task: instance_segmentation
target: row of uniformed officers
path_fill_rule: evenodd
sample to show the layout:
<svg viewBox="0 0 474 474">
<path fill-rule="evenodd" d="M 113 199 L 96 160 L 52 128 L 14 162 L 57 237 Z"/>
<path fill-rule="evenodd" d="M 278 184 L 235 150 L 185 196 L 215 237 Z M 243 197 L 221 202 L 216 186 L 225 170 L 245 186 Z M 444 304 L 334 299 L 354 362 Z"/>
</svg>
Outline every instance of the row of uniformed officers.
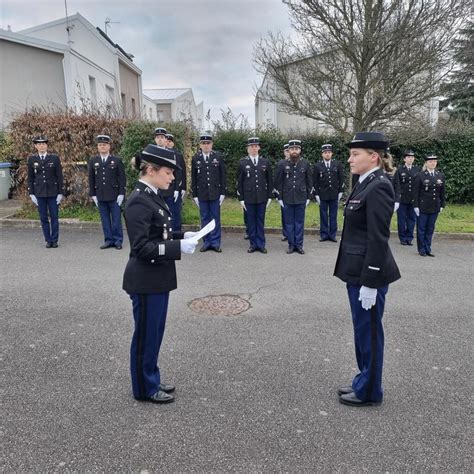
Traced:
<svg viewBox="0 0 474 474">
<path fill-rule="evenodd" d="M 304 253 L 303 245 L 305 210 L 313 196 L 320 208 L 320 241 L 336 241 L 338 205 L 343 193 L 345 179 L 342 164 L 333 158 L 332 145 L 327 143 L 321 147 L 322 159 L 312 167 L 301 155 L 301 141 L 292 140 L 284 146 L 284 158 L 278 162 L 274 179 L 270 160 L 260 155 L 260 143 L 258 137 L 250 137 L 247 143 L 247 156 L 239 161 L 237 180 L 237 195 L 244 211 L 244 218 L 250 253 L 257 251 L 267 253 L 264 230 L 266 209 L 274 196 L 281 205 L 283 240 L 288 241 L 287 253 Z M 408 149 L 404 154 L 404 162 L 395 172 L 386 174 L 394 188 L 399 240 L 401 244 L 411 246 L 414 236 L 414 228 L 417 221 L 417 242 L 419 255 L 432 257 L 431 244 L 437 215 L 445 206 L 445 177 L 437 168 L 437 156 L 427 155 L 423 169 L 414 165 L 414 152 Z M 103 248 L 122 249 L 123 235 L 121 217 L 121 208 L 126 192 L 126 180 L 123 161 L 110 153 L 111 137 L 100 134 L 97 138 L 98 154 L 90 159 L 88 167 L 89 195 L 99 210 L 104 236 Z M 215 229 L 205 237 L 201 251 L 213 250 L 221 253 L 220 207 L 225 197 L 226 171 L 222 154 L 213 150 L 212 136 L 205 134 L 200 136 L 200 151 L 192 158 L 191 175 L 191 187 L 194 200 L 200 211 L 201 224 L 205 225 L 213 219 L 217 222 Z M 59 239 L 58 207 L 63 197 L 63 178 L 59 156 L 47 152 L 48 140 L 44 137 L 37 137 L 33 140 L 38 153 L 28 158 L 28 189 L 31 199 L 38 207 L 44 237 L 48 248 L 57 248 Z M 173 150 L 180 169 L 174 171 L 174 180 L 168 189 L 160 191 L 172 214 L 172 228 L 180 232 L 182 204 L 187 190 L 187 178 L 184 157 L 174 146 L 174 137 L 163 128 L 156 128 L 154 135 L 155 145 Z"/>
</svg>

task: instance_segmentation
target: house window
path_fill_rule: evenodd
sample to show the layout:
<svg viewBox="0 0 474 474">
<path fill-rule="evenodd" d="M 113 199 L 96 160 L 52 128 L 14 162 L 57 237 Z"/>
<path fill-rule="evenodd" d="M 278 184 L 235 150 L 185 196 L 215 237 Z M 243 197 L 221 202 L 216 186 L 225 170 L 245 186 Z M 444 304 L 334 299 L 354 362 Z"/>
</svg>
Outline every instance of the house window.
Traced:
<svg viewBox="0 0 474 474">
<path fill-rule="evenodd" d="M 131 98 L 132 114 L 133 117 L 137 116 L 136 115 L 136 108 L 135 99 L 133 98 Z"/>
<path fill-rule="evenodd" d="M 106 102 L 109 107 L 113 105 L 115 101 L 114 98 L 114 88 L 106 85 L 105 87 L 106 91 Z"/>
<path fill-rule="evenodd" d="M 97 98 L 96 85 L 96 81 L 94 77 L 93 76 L 89 76 L 89 82 L 90 92 L 91 104 L 94 108 L 97 107 Z"/>
<path fill-rule="evenodd" d="M 150 119 L 153 119 L 153 112 L 152 108 L 149 109 L 150 113 Z"/>
<path fill-rule="evenodd" d="M 121 93 L 122 111 L 123 116 L 125 117 L 127 116 L 126 101 L 126 95 L 123 93 Z"/>
</svg>

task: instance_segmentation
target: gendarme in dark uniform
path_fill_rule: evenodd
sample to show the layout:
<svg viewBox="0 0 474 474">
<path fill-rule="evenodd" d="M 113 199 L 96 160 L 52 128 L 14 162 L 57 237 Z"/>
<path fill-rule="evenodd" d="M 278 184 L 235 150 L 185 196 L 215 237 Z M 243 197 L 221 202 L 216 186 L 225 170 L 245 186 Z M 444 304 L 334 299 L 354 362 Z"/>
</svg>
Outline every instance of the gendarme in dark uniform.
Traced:
<svg viewBox="0 0 474 474">
<path fill-rule="evenodd" d="M 282 159 L 278 164 L 276 180 L 276 187 L 278 194 L 279 205 L 283 207 L 284 217 L 284 224 L 289 246 L 287 252 L 289 254 L 295 251 L 301 254 L 305 253 L 303 249 L 304 231 L 305 211 L 310 199 L 312 190 L 312 174 L 311 167 L 308 161 L 300 157 L 301 149 L 301 140 L 289 140 L 289 149 L 290 157 L 288 161 Z"/>
<path fill-rule="evenodd" d="M 418 251 L 421 256 L 434 256 L 431 248 L 433 235 L 438 214 L 442 211 L 445 206 L 445 178 L 444 174 L 436 169 L 438 157 L 433 154 L 429 154 L 425 159 L 425 169 L 419 172 L 415 179 L 414 190 L 414 199 L 413 203 L 415 212 L 418 214 L 417 223 L 417 241 Z"/>
<path fill-rule="evenodd" d="M 123 163 L 121 158 L 110 154 L 110 148 L 111 138 L 107 135 L 98 135 L 96 140 L 98 145 L 99 155 L 92 157 L 89 161 L 88 167 L 89 187 L 89 194 L 98 208 L 100 215 L 104 237 L 104 244 L 99 248 L 103 249 L 114 247 L 121 250 L 123 241 L 123 233 L 120 208 L 124 200 L 126 189 L 126 177 Z"/>
<path fill-rule="evenodd" d="M 220 214 L 220 207 L 225 197 L 226 183 L 226 172 L 224 159 L 221 153 L 212 150 L 212 136 L 208 134 L 200 135 L 201 151 L 193 156 L 191 168 L 192 188 L 193 197 L 200 210 L 201 227 L 203 227 L 215 218 L 216 225 L 214 230 L 203 238 L 203 245 L 200 251 L 214 250 L 219 253 L 221 252 L 221 237 Z"/>
<path fill-rule="evenodd" d="M 342 165 L 338 160 L 332 159 L 332 144 L 323 144 L 321 148 L 323 159 L 315 164 L 313 171 L 313 194 L 320 207 L 320 241 L 331 241 L 336 242 L 338 203 L 342 196 L 344 185 L 344 174 Z"/>
<path fill-rule="evenodd" d="M 265 242 L 265 236 L 264 231 L 266 207 L 271 202 L 273 185 L 271 164 L 269 160 L 259 155 L 260 142 L 258 137 L 250 137 L 247 142 L 248 156 L 240 160 L 238 165 L 237 192 L 238 198 L 247 213 L 247 229 L 250 246 L 247 252 L 252 253 L 258 250 L 263 253 L 267 253 Z M 257 154 L 251 155 L 254 151 Z"/>
<path fill-rule="evenodd" d="M 38 206 L 38 210 L 40 217 L 41 225 L 47 248 L 57 248 L 59 236 L 59 224 L 58 215 L 59 205 L 63 197 L 63 176 L 61 163 L 58 155 L 47 153 L 48 138 L 40 136 L 33 139 L 37 152 L 35 155 L 29 156 L 27 162 L 28 188 L 28 192 L 32 201 Z"/>
<path fill-rule="evenodd" d="M 414 231 L 416 220 L 416 216 L 414 210 L 414 188 L 415 179 L 421 168 L 412 164 L 416 154 L 411 150 L 405 150 L 404 155 L 405 164 L 399 166 L 396 172 L 395 180 L 398 184 L 400 192 L 400 196 L 399 205 L 397 211 L 397 222 L 399 239 L 401 244 L 411 246 L 414 235 Z"/>
<path fill-rule="evenodd" d="M 166 133 L 167 147 L 175 153 L 176 161 L 180 169 L 174 171 L 175 179 L 171 186 L 167 190 L 163 190 L 162 193 L 169 208 L 172 214 L 172 219 L 173 229 L 176 231 L 181 231 L 182 225 L 182 218 L 181 216 L 183 200 L 187 187 L 186 164 L 182 153 L 174 147 L 174 137 L 171 133 Z"/>
<path fill-rule="evenodd" d="M 390 223 L 394 207 L 394 189 L 380 167 L 384 164 L 382 158 L 389 143 L 382 134 L 375 132 L 362 132 L 356 134 L 348 145 L 351 150 L 349 161 L 352 173 L 359 174 L 359 180 L 346 202 L 344 210 L 344 222 L 334 275 L 346 283 L 353 321 L 356 356 L 359 372 L 354 378 L 351 385 L 338 390 L 341 403 L 356 406 L 379 404 L 383 399 L 382 379 L 384 336 L 382 321 L 386 295 L 389 284 L 399 279 L 400 274 L 389 247 Z M 379 154 L 373 154 L 370 150 L 376 150 Z"/>
</svg>

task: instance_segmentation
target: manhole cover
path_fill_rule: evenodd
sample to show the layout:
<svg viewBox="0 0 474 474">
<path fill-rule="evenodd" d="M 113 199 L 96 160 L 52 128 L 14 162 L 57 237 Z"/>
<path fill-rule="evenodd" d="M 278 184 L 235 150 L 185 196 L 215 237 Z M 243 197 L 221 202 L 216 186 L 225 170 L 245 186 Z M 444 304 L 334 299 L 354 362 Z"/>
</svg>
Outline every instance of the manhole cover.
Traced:
<svg viewBox="0 0 474 474">
<path fill-rule="evenodd" d="M 228 316 L 240 314 L 250 308 L 250 303 L 241 297 L 233 295 L 217 295 L 213 296 L 206 296 L 201 298 L 197 298 L 191 301 L 189 304 L 190 309 L 196 313 Z"/>
</svg>

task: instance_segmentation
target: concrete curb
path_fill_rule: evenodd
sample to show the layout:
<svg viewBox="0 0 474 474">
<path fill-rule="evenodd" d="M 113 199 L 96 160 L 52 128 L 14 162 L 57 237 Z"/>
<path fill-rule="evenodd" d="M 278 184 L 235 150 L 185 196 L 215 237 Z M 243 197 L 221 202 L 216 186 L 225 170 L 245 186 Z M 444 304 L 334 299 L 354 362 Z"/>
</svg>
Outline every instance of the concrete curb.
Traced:
<svg viewBox="0 0 474 474">
<path fill-rule="evenodd" d="M 16 227 L 17 228 L 39 228 L 40 224 L 39 220 L 29 219 L 0 218 L 0 228 Z M 97 222 L 90 222 L 80 221 L 77 219 L 70 219 L 62 218 L 59 219 L 60 225 L 72 228 L 90 230 L 102 229 L 101 224 Z M 435 233 L 436 237 L 439 238 L 451 240 L 459 240 L 474 241 L 474 233 Z M 227 233 L 243 233 L 244 229 L 243 226 L 223 226 L 222 230 Z M 272 227 L 264 229 L 267 234 L 281 234 L 281 229 Z M 317 235 L 319 230 L 316 228 L 305 229 L 305 235 Z M 190 225 L 183 225 L 183 230 L 196 230 L 198 226 Z M 397 232 L 392 231 L 391 235 L 393 239 L 397 239 Z M 341 235 L 339 231 L 337 235 Z"/>
</svg>

